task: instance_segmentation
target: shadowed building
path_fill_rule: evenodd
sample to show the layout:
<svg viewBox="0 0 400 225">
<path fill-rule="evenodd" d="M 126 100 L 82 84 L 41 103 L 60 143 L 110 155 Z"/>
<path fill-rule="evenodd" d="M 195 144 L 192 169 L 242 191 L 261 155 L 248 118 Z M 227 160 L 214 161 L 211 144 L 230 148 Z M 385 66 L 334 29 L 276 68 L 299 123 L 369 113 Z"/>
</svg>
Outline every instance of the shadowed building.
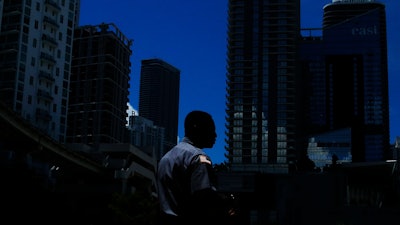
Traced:
<svg viewBox="0 0 400 225">
<path fill-rule="evenodd" d="M 160 59 L 148 59 L 142 60 L 141 69 L 139 103 L 139 115 L 142 117 L 153 121 L 155 126 L 161 127 L 165 128 L 164 139 L 164 146 L 163 148 L 165 152 L 156 156 L 158 159 L 167 151 L 177 144 L 178 130 L 179 101 L 180 79 L 180 71 L 175 67 Z"/>
<path fill-rule="evenodd" d="M 325 137 L 323 142 L 313 143 L 326 153 L 321 154 L 314 150 L 311 157 L 315 160 L 329 162 L 334 154 L 339 156 L 339 162 L 349 160 L 348 154 L 340 151 L 348 149 L 353 162 L 367 162 L 380 161 L 388 158 L 390 149 L 389 128 L 387 47 L 385 5 L 376 1 L 364 0 L 352 1 L 336 0 L 324 7 L 322 35 L 320 39 L 308 37 L 304 37 L 301 47 L 301 56 L 303 63 L 303 79 L 307 85 L 306 93 L 307 98 L 305 106 L 306 110 L 307 131 L 312 140 L 320 140 L 321 134 Z M 344 139 L 349 140 L 343 143 Z"/>
<path fill-rule="evenodd" d="M 226 124 L 227 134 L 226 147 L 228 157 L 232 170 L 239 171 L 259 171 L 266 172 L 287 173 L 300 154 L 300 143 L 297 128 L 298 118 L 297 112 L 298 107 L 297 56 L 297 45 L 300 34 L 300 0 L 285 0 L 281 1 L 271 0 L 259 1 L 229 0 L 227 71 Z"/>
<path fill-rule="evenodd" d="M 0 101 L 37 128 L 61 143 L 65 142 L 67 122 L 67 113 L 72 49 L 74 30 L 78 23 L 80 0 L 55 1 L 41 0 L 32 1 L 14 0 L 12 1 L 0 1 L 0 21 L 1 25 L 0 32 Z"/>
<path fill-rule="evenodd" d="M 324 7 L 323 32 L 326 59 L 325 63 L 326 75 L 330 82 L 329 92 L 331 97 L 329 104 L 327 122 L 331 129 L 351 128 L 352 142 L 351 140 L 353 162 L 363 162 L 378 161 L 386 159 L 390 143 L 389 137 L 388 78 L 386 21 L 385 5 L 376 1 L 340 1 L 336 0 Z"/>
<path fill-rule="evenodd" d="M 68 135 L 67 139 L 68 143 L 81 143 L 96 146 L 100 144 L 111 143 L 124 143 L 127 133 L 126 129 L 127 105 L 129 92 L 130 68 L 130 57 L 132 53 L 131 49 L 132 41 L 126 38 L 114 24 L 103 24 L 95 26 L 83 26 L 76 29 L 75 33 L 73 53 L 72 74 L 70 83 L 70 95 L 68 121 Z"/>
<path fill-rule="evenodd" d="M 132 145 L 136 146 L 148 154 L 154 156 L 154 158 L 157 158 L 164 153 L 164 136 L 165 128 L 161 127 L 155 126 L 153 121 L 137 115 L 130 115 L 128 124 L 129 123 L 127 127 L 128 131 L 129 141 Z"/>
</svg>

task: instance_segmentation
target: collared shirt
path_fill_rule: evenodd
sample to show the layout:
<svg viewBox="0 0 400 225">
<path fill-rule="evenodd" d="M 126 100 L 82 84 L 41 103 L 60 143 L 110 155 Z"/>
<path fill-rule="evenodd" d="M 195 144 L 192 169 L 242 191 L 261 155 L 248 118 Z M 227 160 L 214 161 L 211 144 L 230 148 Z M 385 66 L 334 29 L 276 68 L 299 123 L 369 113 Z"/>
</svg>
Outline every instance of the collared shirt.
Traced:
<svg viewBox="0 0 400 225">
<path fill-rule="evenodd" d="M 167 215 L 174 216 L 183 216 L 188 208 L 191 204 L 191 197 L 193 193 L 203 190 L 216 190 L 212 175 L 210 169 L 212 165 L 211 161 L 202 149 L 195 147 L 189 139 L 185 137 L 174 147 L 164 155 L 158 164 L 157 175 L 157 185 L 158 195 L 161 212 Z"/>
</svg>

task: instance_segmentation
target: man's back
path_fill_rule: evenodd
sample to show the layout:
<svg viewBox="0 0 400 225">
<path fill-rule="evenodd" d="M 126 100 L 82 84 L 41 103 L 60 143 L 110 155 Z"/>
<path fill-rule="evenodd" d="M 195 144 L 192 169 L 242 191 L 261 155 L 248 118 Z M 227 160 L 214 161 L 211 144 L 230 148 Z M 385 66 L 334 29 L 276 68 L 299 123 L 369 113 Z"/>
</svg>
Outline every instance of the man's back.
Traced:
<svg viewBox="0 0 400 225">
<path fill-rule="evenodd" d="M 215 125 L 211 115 L 205 112 L 199 111 L 191 111 L 185 119 L 185 136 L 180 143 L 179 143 L 162 157 L 158 165 L 157 176 L 157 185 L 161 215 L 160 222 L 165 225 L 174 224 L 189 224 L 193 225 L 202 224 L 213 222 L 222 222 L 228 211 L 223 200 L 216 189 L 216 181 L 211 161 L 202 149 L 213 147 L 216 138 Z"/>
<path fill-rule="evenodd" d="M 194 159 L 199 155 L 205 153 L 200 149 L 196 148 L 190 144 L 188 139 L 184 139 L 168 152 L 165 155 L 159 162 L 157 174 L 157 182 L 161 211 L 168 215 L 177 216 L 183 213 L 183 210 L 187 204 L 187 201 L 190 195 L 191 175 Z"/>
</svg>

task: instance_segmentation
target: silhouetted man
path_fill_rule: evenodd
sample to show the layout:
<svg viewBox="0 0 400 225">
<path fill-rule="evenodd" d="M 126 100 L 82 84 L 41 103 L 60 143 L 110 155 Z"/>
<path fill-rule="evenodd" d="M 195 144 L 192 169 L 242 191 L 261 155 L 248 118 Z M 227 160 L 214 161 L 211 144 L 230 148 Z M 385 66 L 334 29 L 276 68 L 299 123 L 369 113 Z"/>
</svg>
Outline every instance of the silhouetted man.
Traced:
<svg viewBox="0 0 400 225">
<path fill-rule="evenodd" d="M 217 191 L 215 184 L 216 180 L 211 161 L 202 149 L 205 148 L 212 148 L 217 138 L 214 121 L 211 115 L 202 111 L 192 111 L 186 116 L 184 124 L 185 132 L 185 136 L 182 141 L 165 154 L 161 159 L 158 165 L 157 178 L 157 185 L 160 208 L 160 223 L 164 225 L 181 224 L 189 225 L 224 222 L 229 215 L 229 210 L 225 201 Z"/>
</svg>

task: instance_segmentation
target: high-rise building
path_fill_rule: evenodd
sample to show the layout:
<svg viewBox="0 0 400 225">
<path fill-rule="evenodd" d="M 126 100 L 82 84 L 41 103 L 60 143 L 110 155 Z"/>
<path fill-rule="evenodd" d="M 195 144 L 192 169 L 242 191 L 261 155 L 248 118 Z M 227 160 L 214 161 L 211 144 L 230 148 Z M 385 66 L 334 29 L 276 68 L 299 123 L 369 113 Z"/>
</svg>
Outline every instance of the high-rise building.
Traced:
<svg viewBox="0 0 400 225">
<path fill-rule="evenodd" d="M 128 39 L 114 24 L 101 24 L 94 26 L 83 26 L 76 28 L 74 39 L 72 70 L 70 82 L 70 91 L 67 140 L 68 143 L 81 143 L 91 145 L 95 147 L 100 144 L 113 143 L 122 143 L 126 142 L 127 132 L 126 128 L 127 120 L 127 104 L 129 100 L 130 62 L 132 40 Z"/>
<path fill-rule="evenodd" d="M 328 102 L 326 122 L 330 129 L 351 128 L 351 149 L 353 161 L 360 162 L 378 161 L 386 158 L 390 148 L 389 132 L 388 85 L 387 41 L 386 30 L 386 21 L 385 4 L 371 0 L 360 0 L 356 1 L 342 0 L 335 0 L 324 7 L 323 26 L 323 31 L 325 63 L 325 74 L 330 86 L 326 89 L 330 97 Z"/>
<path fill-rule="evenodd" d="M 48 0 L 9 0 L 0 2 L 1 16 L 0 43 L 0 100 L 31 124 L 57 141 L 65 142 L 70 75 L 74 29 L 78 22 L 80 0 L 72 0 L 54 1 Z"/>
<path fill-rule="evenodd" d="M 300 33 L 300 0 L 256 0 L 252 1 L 244 0 L 229 0 L 227 71 L 227 87 L 226 122 L 227 134 L 226 147 L 229 162 L 233 171 L 259 171 L 266 172 L 287 173 L 300 155 L 303 146 L 298 129 L 299 116 L 297 112 L 299 102 L 297 69 L 298 57 L 297 50 Z"/>
<path fill-rule="evenodd" d="M 180 78 L 180 70 L 160 59 L 147 59 L 142 60 L 140 81 L 139 102 L 139 115 L 154 122 L 155 127 L 156 126 L 165 128 L 164 151 L 167 151 L 177 144 L 178 130 L 179 102 Z M 165 152 L 156 157 L 159 159 Z"/>
<path fill-rule="evenodd" d="M 309 148 L 308 152 L 312 160 L 331 164 L 333 155 L 337 156 L 339 161 L 367 162 L 385 160 L 389 155 L 390 147 L 389 134 L 388 81 L 386 22 L 385 5 L 376 1 L 366 0 L 351 1 L 347 0 L 335 0 L 324 6 L 322 37 L 303 37 L 300 53 L 303 66 L 302 76 L 307 88 L 305 105 L 307 129 L 310 139 L 317 143 L 308 146 L 320 146 L 316 148 Z"/>
</svg>

